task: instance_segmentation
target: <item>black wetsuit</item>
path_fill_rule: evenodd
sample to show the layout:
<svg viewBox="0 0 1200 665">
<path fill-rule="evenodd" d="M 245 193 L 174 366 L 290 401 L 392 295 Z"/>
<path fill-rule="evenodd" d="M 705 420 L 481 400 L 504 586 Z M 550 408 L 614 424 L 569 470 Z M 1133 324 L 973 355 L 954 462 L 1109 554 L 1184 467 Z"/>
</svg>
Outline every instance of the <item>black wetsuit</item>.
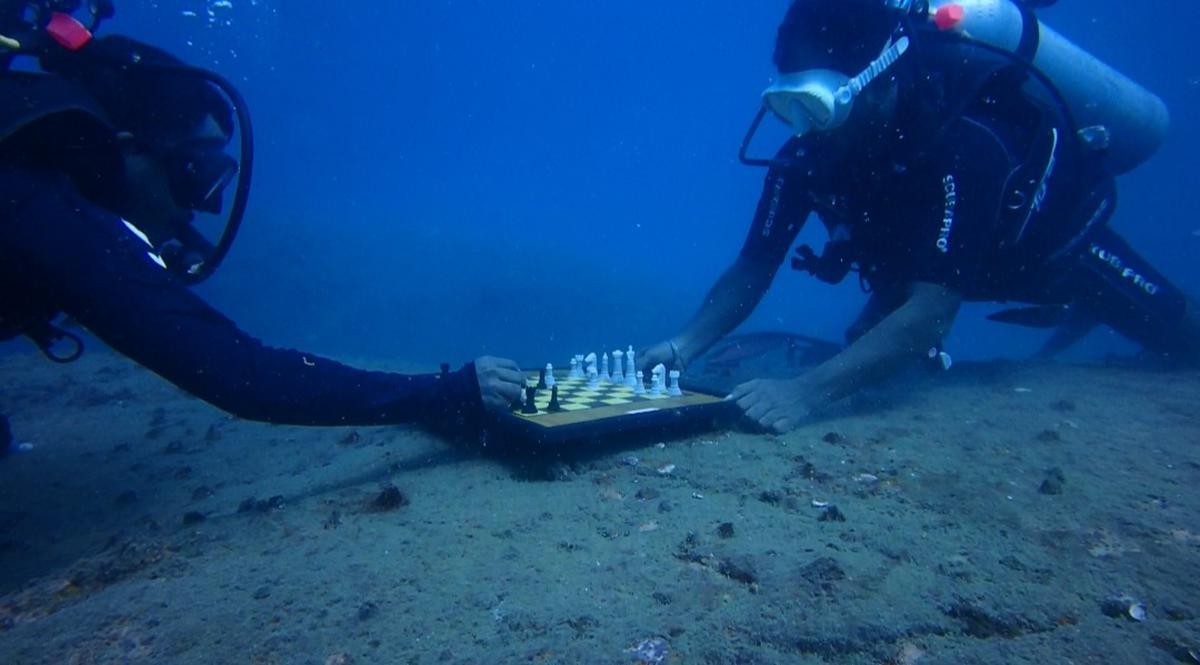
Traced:
<svg viewBox="0 0 1200 665">
<path fill-rule="evenodd" d="M 1167 352 L 1183 347 L 1179 329 L 1186 305 L 1185 296 L 1137 254 L 1107 225 L 1116 205 L 1115 182 L 1079 144 L 1055 105 L 1027 93 L 1028 81 L 995 77 L 957 117 L 932 131 L 914 131 L 903 139 L 847 157 L 830 146 L 836 137 L 814 135 L 786 143 L 771 169 L 742 253 L 745 258 L 777 265 L 783 262 L 809 213 L 815 211 L 831 234 L 821 258 L 805 247 L 795 265 L 833 283 L 858 270 L 865 288 L 879 290 L 919 281 L 947 286 L 970 301 L 1012 301 L 1042 305 L 1071 305 L 1149 348 Z"/>
<path fill-rule="evenodd" d="M 264 346 L 194 294 L 178 276 L 156 263 L 143 239 L 109 207 L 99 203 L 106 174 L 93 172 L 95 164 L 80 137 L 101 125 L 89 119 L 88 102 L 49 103 L 43 115 L 27 112 L 32 99 L 45 101 L 56 96 L 6 94 L 0 120 L 18 119 L 18 129 L 0 133 L 0 323 L 0 339 L 39 332 L 55 314 L 66 314 L 112 347 L 190 393 L 239 417 L 282 424 L 315 425 L 374 425 L 416 421 L 442 425 L 475 416 L 483 410 L 473 364 L 441 375 L 406 375 L 358 370 L 315 355 Z M 23 75 L 0 73 L 4 84 L 26 85 Z M 59 139 L 75 153 L 62 155 L 55 147 Z M 89 176 L 72 173 L 82 165 Z"/>
</svg>

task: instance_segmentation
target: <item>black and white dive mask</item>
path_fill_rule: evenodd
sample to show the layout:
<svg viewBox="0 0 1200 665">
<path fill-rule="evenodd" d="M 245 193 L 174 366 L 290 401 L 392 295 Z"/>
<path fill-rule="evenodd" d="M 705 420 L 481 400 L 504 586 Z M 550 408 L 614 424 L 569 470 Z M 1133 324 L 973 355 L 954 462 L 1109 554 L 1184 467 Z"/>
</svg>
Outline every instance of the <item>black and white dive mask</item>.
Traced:
<svg viewBox="0 0 1200 665">
<path fill-rule="evenodd" d="M 911 40 L 906 36 L 902 36 L 887 46 L 879 56 L 865 70 L 853 77 L 830 69 L 813 69 L 784 74 L 762 93 L 763 105 L 789 126 L 796 138 L 813 131 L 831 131 L 845 123 L 850 114 L 855 100 L 869 84 L 894 64 L 908 49 Z"/>
</svg>

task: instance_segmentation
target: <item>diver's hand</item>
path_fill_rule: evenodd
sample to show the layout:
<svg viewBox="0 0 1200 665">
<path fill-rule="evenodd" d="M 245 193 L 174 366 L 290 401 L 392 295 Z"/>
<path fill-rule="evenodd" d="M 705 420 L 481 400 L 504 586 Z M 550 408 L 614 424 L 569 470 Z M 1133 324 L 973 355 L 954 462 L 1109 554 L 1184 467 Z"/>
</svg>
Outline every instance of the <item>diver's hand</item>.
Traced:
<svg viewBox="0 0 1200 665">
<path fill-rule="evenodd" d="M 816 403 L 815 396 L 803 378 L 785 380 L 755 380 L 739 385 L 730 396 L 748 418 L 764 429 L 778 433 L 784 433 L 792 430 L 812 415 Z"/>
<path fill-rule="evenodd" d="M 668 369 L 682 369 L 682 367 L 675 367 L 677 356 L 669 340 L 653 345 L 639 352 L 635 364 L 636 368 L 644 372 L 649 378 L 652 368 L 659 364 L 663 364 Z"/>
<path fill-rule="evenodd" d="M 525 376 L 517 364 L 511 360 L 487 356 L 476 359 L 474 363 L 482 401 L 487 409 L 495 411 L 507 411 L 514 402 L 521 398 L 525 384 Z"/>
</svg>

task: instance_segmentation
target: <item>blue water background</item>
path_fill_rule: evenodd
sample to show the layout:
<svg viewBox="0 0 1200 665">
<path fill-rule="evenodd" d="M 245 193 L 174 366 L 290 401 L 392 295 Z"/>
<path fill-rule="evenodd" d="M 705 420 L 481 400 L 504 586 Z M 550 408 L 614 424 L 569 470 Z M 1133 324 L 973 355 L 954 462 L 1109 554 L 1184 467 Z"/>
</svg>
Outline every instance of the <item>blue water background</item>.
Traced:
<svg viewBox="0 0 1200 665">
<path fill-rule="evenodd" d="M 742 244 L 764 174 L 736 162 L 737 146 L 773 72 L 769 62 L 775 29 L 787 2 L 611 1 L 605 3 L 459 0 L 330 3 L 307 0 L 235 0 L 230 8 L 200 1 L 125 1 L 109 28 L 150 40 L 238 82 L 253 111 L 258 137 L 256 181 L 245 231 L 222 272 L 201 290 L 213 303 L 267 342 L 347 357 L 419 362 L 462 361 L 483 352 L 516 357 L 527 365 L 563 359 L 570 353 L 657 341 L 680 327 Z M 1155 3 L 1148 8 L 1114 0 L 1065 0 L 1042 15 L 1049 24 L 1165 98 L 1174 118 L 1168 142 L 1149 164 L 1121 179 L 1121 202 L 1115 225 L 1166 274 L 1193 293 L 1200 291 L 1196 150 L 1200 145 L 1200 62 L 1194 51 L 1200 3 Z M 786 270 L 744 329 L 784 329 L 837 338 L 864 299 L 853 280 L 832 288 Z M 1042 335 L 979 320 L 988 307 L 965 309 L 948 347 L 960 358 L 1024 354 L 1035 348 Z M 1092 338 L 1087 354 L 1123 348 L 1110 334 Z M 803 238 L 819 247 L 823 234 L 811 224 Z"/>
</svg>

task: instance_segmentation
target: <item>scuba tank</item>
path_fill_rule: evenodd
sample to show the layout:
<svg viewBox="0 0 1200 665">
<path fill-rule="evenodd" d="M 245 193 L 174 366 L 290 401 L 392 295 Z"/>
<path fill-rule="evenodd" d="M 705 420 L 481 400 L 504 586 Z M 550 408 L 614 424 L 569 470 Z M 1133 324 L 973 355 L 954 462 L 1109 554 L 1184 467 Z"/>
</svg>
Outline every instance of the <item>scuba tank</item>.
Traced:
<svg viewBox="0 0 1200 665">
<path fill-rule="evenodd" d="M 969 39 L 1013 54 L 1040 70 L 1057 88 L 1075 121 L 1085 146 L 1103 153 L 1103 164 L 1114 175 L 1130 171 L 1147 160 L 1163 142 L 1169 125 L 1169 112 L 1160 98 L 1082 49 L 1038 20 L 1031 11 L 1029 2 L 1017 3 L 1010 0 L 932 0 L 927 11 L 930 19 L 941 32 L 955 31 Z"/>
</svg>

